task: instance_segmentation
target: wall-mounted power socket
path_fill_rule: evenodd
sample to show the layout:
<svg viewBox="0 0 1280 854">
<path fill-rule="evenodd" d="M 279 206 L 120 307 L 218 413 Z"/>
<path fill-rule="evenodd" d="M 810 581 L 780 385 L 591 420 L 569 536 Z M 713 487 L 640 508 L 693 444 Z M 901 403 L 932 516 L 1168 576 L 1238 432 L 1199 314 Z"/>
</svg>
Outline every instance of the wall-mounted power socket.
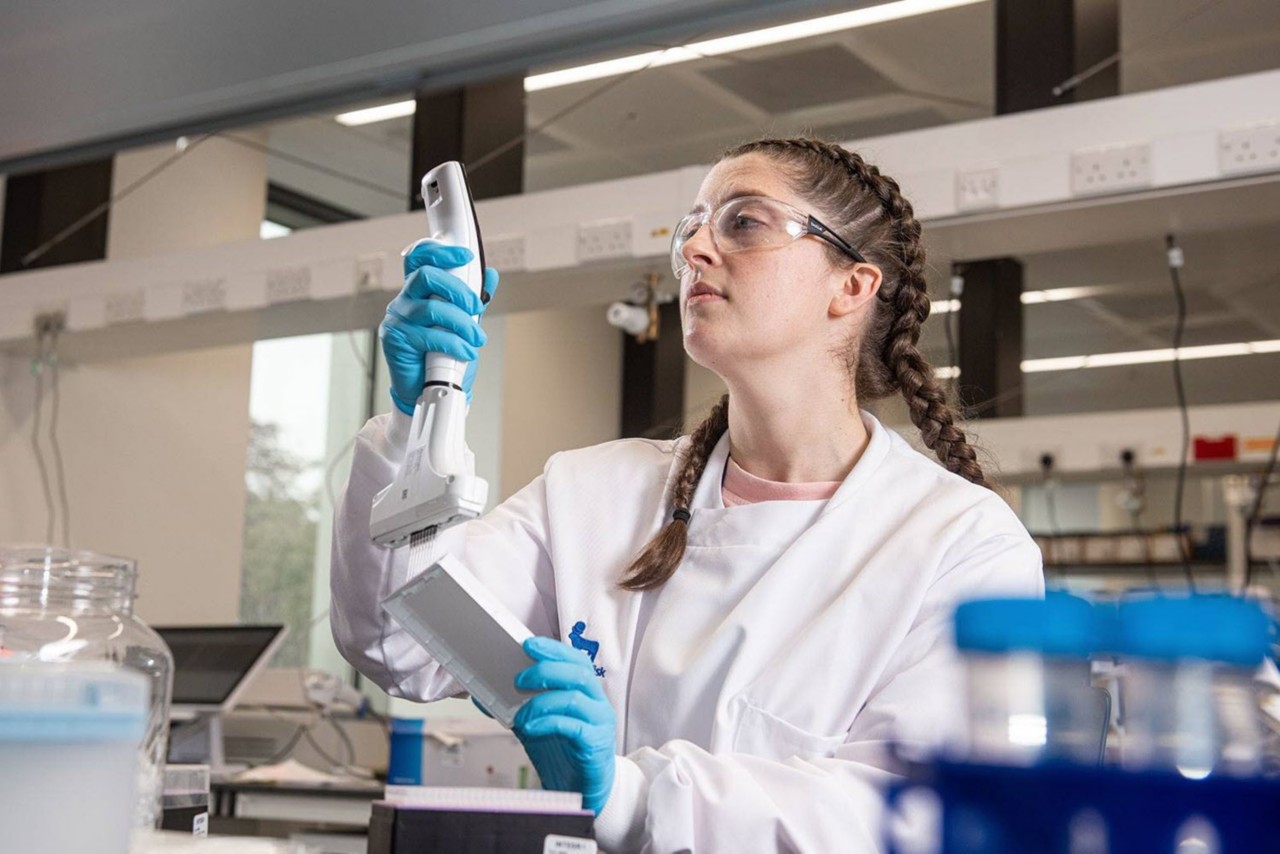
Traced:
<svg viewBox="0 0 1280 854">
<path fill-rule="evenodd" d="M 384 288 L 384 266 L 386 262 L 385 253 L 371 253 L 357 258 L 355 269 L 355 289 L 357 293 L 380 290 Z M 401 280 L 393 283 L 388 283 L 386 287 L 393 285 L 398 290 L 402 284 Z"/>
<path fill-rule="evenodd" d="M 501 273 L 522 270 L 526 269 L 526 243 L 523 235 L 500 235 L 484 241 L 485 262 L 487 266 L 495 268 Z"/>
<path fill-rule="evenodd" d="M 1221 131 L 1219 135 L 1219 165 L 1222 174 L 1238 174 L 1273 171 L 1280 171 L 1280 124 L 1275 122 Z"/>
<path fill-rule="evenodd" d="M 1071 160 L 1071 186 L 1073 195 L 1100 194 L 1147 187 L 1152 184 L 1151 148 L 1149 142 L 1080 150 L 1073 153 Z"/>
<path fill-rule="evenodd" d="M 995 209 L 999 204 L 998 170 L 994 168 L 956 173 L 955 197 L 957 210 L 962 212 Z"/>
<path fill-rule="evenodd" d="M 41 312 L 34 317 L 34 328 L 38 337 L 60 334 L 66 330 L 67 322 L 67 316 L 65 311 L 56 310 Z"/>
<path fill-rule="evenodd" d="M 599 221 L 580 225 L 578 231 L 577 252 L 579 262 L 632 256 L 632 221 L 629 217 Z"/>
<path fill-rule="evenodd" d="M 306 299 L 310 298 L 312 279 L 310 266 L 298 265 L 268 270 L 266 282 L 266 299 L 269 304 Z"/>
</svg>

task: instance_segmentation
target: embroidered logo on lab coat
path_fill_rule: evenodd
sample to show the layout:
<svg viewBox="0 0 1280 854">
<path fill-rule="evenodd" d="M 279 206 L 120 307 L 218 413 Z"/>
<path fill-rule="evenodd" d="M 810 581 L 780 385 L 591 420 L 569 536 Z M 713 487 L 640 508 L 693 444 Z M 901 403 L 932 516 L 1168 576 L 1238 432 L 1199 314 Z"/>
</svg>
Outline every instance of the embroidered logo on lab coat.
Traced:
<svg viewBox="0 0 1280 854">
<path fill-rule="evenodd" d="M 589 656 L 594 665 L 600 645 L 598 641 L 585 637 L 586 623 L 578 620 L 574 625 L 568 635 L 573 648 L 583 651 Z M 605 677 L 605 668 L 598 666 L 594 667 L 597 676 Z"/>
</svg>

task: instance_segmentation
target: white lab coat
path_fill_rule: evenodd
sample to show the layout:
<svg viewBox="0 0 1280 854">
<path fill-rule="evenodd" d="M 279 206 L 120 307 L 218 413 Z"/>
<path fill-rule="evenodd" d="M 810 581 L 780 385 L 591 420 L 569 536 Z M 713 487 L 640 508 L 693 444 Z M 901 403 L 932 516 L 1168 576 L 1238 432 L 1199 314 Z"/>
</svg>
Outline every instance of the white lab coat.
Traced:
<svg viewBox="0 0 1280 854">
<path fill-rule="evenodd" d="M 675 576 L 659 591 L 641 594 L 620 590 L 616 583 L 635 555 L 670 516 L 665 496 L 676 458 L 674 442 L 623 440 L 554 455 L 538 478 L 481 519 L 440 533 L 434 548 L 454 553 L 536 633 L 566 640 L 578 621 L 584 637 L 599 643 L 595 661 L 618 717 L 618 761 L 613 793 L 595 825 L 600 845 L 610 851 L 876 851 L 882 846 L 882 787 L 894 778 L 885 748 L 892 740 L 932 746 L 955 732 L 964 714 L 962 675 L 950 635 L 954 604 L 972 596 L 1043 593 L 1040 553 L 1013 512 L 998 496 L 945 471 L 866 413 L 871 438 L 862 458 L 829 501 L 773 501 L 725 509 L 720 493 L 728 440 L 716 446 L 694 495 L 686 556 Z M 335 640 L 349 661 L 393 695 L 427 701 L 459 693 L 461 687 L 379 611 L 379 600 L 407 581 L 407 550 L 387 551 L 370 544 L 368 520 L 372 496 L 393 477 L 408 419 L 398 414 L 372 419 L 358 437 L 350 482 L 336 513 L 332 574 L 332 623 Z"/>
</svg>

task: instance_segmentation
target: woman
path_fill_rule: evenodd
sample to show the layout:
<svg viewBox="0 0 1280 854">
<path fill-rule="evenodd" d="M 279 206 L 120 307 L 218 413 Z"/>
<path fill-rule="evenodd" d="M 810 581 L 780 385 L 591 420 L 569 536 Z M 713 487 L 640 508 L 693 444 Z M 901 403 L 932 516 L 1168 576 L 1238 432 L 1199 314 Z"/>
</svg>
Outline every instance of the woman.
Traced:
<svg viewBox="0 0 1280 854">
<path fill-rule="evenodd" d="M 672 243 L 689 356 L 722 377 L 730 392 L 691 435 L 674 442 L 624 440 L 553 456 L 541 476 L 482 519 L 441 533 L 434 548 L 455 553 L 541 637 L 526 646 L 535 663 L 516 684 L 535 693 L 518 714 L 515 728 L 546 785 L 583 792 L 604 849 L 874 851 L 881 842 L 881 788 L 892 779 L 889 743 L 932 745 L 952 731 L 964 712 L 949 619 L 958 600 L 990 594 L 1038 595 L 1043 587 L 1039 553 L 1012 511 L 992 492 L 916 342 L 929 311 L 919 224 L 894 181 L 837 145 L 799 139 L 758 141 L 728 151 L 713 167 Z M 334 634 L 347 659 L 393 694 L 425 700 L 456 694 L 460 687 L 378 612 L 378 600 L 406 581 L 406 557 L 370 545 L 367 520 L 372 496 L 393 476 L 409 410 L 421 387 L 420 369 L 393 390 L 401 412 L 369 422 L 360 435 L 350 486 L 337 515 L 333 572 Z M 470 256 L 434 247 L 410 255 L 411 278 L 382 325 L 388 362 L 413 367 L 430 348 L 471 358 L 483 337 L 464 314 L 480 309 L 439 267 L 459 265 Z M 857 407 L 898 391 L 940 467 Z M 430 343 L 413 309 L 428 291 L 457 303 L 453 314 L 436 311 Z"/>
</svg>

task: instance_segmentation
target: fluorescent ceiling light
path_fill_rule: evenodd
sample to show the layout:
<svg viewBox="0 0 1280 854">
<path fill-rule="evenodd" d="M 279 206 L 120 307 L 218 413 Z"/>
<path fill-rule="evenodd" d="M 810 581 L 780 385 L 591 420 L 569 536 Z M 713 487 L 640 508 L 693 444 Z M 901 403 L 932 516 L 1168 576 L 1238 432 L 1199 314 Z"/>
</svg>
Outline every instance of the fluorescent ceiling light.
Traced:
<svg viewBox="0 0 1280 854">
<path fill-rule="evenodd" d="M 1175 351 L 1169 348 L 1143 351 L 1126 351 L 1085 356 L 1077 356 L 1024 360 L 1021 364 L 1022 371 L 1028 373 L 1168 362 L 1174 361 Z M 1189 347 L 1185 347 L 1176 352 L 1182 361 L 1280 352 L 1280 339 Z"/>
<path fill-rule="evenodd" d="M 1032 373 L 1167 362 L 1173 361 L 1175 351 L 1169 348 L 1143 351 L 1125 351 L 1084 356 L 1070 356 L 1025 360 L 1021 362 L 1021 370 L 1025 373 Z M 1188 347 L 1180 348 L 1181 361 L 1273 353 L 1280 353 L 1280 339 Z M 956 366 L 934 366 L 934 374 L 939 379 L 950 379 L 960 376 L 960 369 Z"/>
<path fill-rule="evenodd" d="M 1020 298 L 1022 304 L 1026 305 L 1075 300 L 1097 295 L 1105 290 L 1097 287 L 1065 287 L 1063 288 L 1039 290 L 1023 292 Z"/>
<path fill-rule="evenodd" d="M 1029 291 L 1023 292 L 1020 297 L 1022 305 L 1030 305 L 1075 300 L 1098 295 L 1105 292 L 1108 288 L 1097 286 L 1090 287 L 1069 287 Z M 948 300 L 937 300 L 932 302 L 931 314 L 943 314 L 958 311 L 961 305 L 961 300 L 952 299 Z"/>
<path fill-rule="evenodd" d="M 977 4 L 989 0 L 897 0 L 854 11 L 663 49 L 526 77 L 523 86 L 529 92 L 630 73 L 649 67 L 658 67 L 872 25 L 942 10 Z M 415 101 L 408 100 L 340 114 L 335 118 L 346 126 L 357 126 L 412 115 L 415 111 Z"/>
<path fill-rule="evenodd" d="M 338 122 L 347 126 L 355 126 L 367 124 L 413 115 L 417 106 L 414 100 L 407 100 L 348 112 L 340 114 L 335 117 Z"/>
<path fill-rule="evenodd" d="M 658 67 L 852 29 L 942 10 L 976 4 L 987 0 L 898 0 L 862 9 L 689 44 L 531 76 L 525 78 L 525 89 L 529 92 L 623 74 L 649 67 Z"/>
</svg>

